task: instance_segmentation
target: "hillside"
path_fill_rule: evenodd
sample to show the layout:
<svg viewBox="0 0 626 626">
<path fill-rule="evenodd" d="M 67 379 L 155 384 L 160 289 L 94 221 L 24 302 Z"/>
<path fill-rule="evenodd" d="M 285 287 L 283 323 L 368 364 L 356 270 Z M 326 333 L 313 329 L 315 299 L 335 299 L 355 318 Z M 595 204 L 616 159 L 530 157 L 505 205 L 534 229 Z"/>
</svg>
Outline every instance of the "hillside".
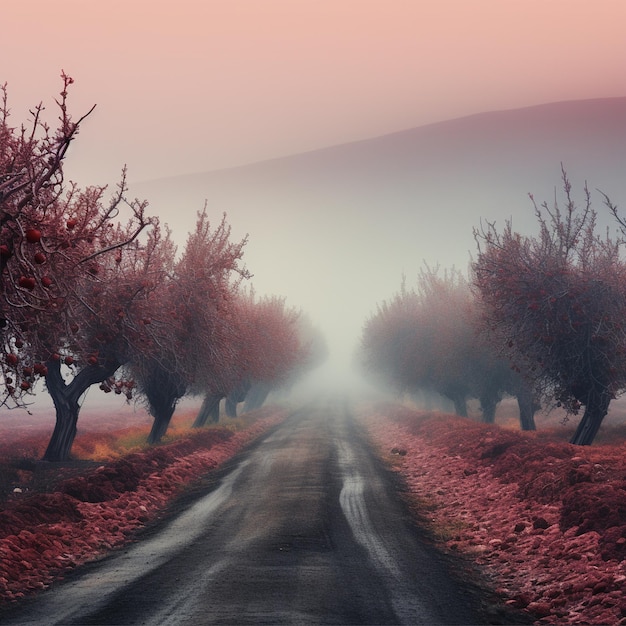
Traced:
<svg viewBox="0 0 626 626">
<path fill-rule="evenodd" d="M 226 170 L 200 173 L 133 184 L 131 193 L 149 199 L 151 208 L 173 227 L 175 237 L 181 244 L 205 201 L 214 221 L 226 212 L 235 237 L 251 236 L 244 254 L 258 292 L 284 294 L 292 304 L 303 307 L 326 332 L 332 349 L 347 361 L 363 321 L 378 301 L 390 296 L 399 286 L 403 272 L 411 283 L 423 261 L 465 269 L 475 246 L 473 231 L 484 219 L 502 224 L 510 217 L 521 231 L 534 227 L 533 208 L 527 193 L 532 192 L 538 200 L 553 201 L 555 189 L 560 187 L 560 163 L 565 165 L 574 187 L 574 196 L 582 201 L 582 188 L 586 179 L 592 191 L 598 187 L 622 207 L 626 198 L 626 97 L 547 104 L 534 107 L 480 114 L 421 127 L 376 138 Z M 600 194 L 593 198 L 606 223 Z"/>
</svg>

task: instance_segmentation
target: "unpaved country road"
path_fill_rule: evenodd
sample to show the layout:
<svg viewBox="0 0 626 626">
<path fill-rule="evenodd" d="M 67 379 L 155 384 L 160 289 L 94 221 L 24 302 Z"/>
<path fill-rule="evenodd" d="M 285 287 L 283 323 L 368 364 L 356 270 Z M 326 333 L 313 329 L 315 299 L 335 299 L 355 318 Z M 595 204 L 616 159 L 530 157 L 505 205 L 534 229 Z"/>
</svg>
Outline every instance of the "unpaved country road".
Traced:
<svg viewBox="0 0 626 626">
<path fill-rule="evenodd" d="M 151 625 L 250 624 L 486 624 L 479 612 L 477 595 L 448 576 L 445 561 L 421 542 L 397 494 L 391 478 L 376 460 L 346 408 L 338 403 L 321 403 L 295 412 L 282 424 L 236 461 L 207 494 L 185 505 L 183 511 L 138 542 L 81 571 L 0 619 L 3 624 L 147 624 Z"/>
</svg>

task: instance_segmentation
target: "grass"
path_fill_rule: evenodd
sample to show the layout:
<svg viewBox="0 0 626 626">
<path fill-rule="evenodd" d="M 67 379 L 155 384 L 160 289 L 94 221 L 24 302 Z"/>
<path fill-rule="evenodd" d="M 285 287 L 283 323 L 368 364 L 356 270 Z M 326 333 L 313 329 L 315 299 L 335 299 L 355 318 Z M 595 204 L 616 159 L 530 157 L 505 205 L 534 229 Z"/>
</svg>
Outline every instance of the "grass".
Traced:
<svg viewBox="0 0 626 626">
<path fill-rule="evenodd" d="M 81 459 L 101 462 L 116 459 L 130 453 L 143 451 L 151 447 L 147 442 L 147 438 L 150 431 L 151 424 L 137 425 L 111 432 L 88 432 L 77 437 L 72 449 L 72 457 Z M 174 415 L 165 436 L 161 440 L 162 445 L 170 444 L 179 440 L 187 438 L 196 433 L 216 428 L 226 428 L 236 432 L 244 429 L 250 424 L 251 418 L 244 416 L 234 418 L 222 417 L 218 424 L 209 424 L 199 429 L 195 429 L 191 426 L 195 417 L 195 412 L 186 411 Z"/>
</svg>

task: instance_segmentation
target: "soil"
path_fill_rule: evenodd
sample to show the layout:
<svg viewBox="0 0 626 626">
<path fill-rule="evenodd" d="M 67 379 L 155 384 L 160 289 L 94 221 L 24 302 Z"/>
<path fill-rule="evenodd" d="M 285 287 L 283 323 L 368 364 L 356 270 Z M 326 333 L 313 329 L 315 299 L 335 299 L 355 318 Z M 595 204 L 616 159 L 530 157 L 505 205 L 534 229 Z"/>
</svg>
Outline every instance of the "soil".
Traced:
<svg viewBox="0 0 626 626">
<path fill-rule="evenodd" d="M 430 626 L 456 624 L 521 624 L 512 611 L 494 610 L 492 596 L 475 584 L 475 578 L 455 569 L 459 559 L 448 559 L 426 542 L 399 494 L 396 476 L 382 465 L 350 411 L 336 402 L 302 404 L 289 417 L 236 456 L 217 472 L 211 472 L 169 508 L 176 514 L 152 524 L 135 544 L 113 552 L 107 558 L 80 568 L 62 583 L 0 613 L 2 625 L 38 626 L 44 621 L 51 624 L 174 624 L 181 626 L 208 624 L 426 624 Z"/>
<path fill-rule="evenodd" d="M 401 477 L 406 497 L 420 525 L 427 529 L 434 544 L 445 552 L 480 568 L 505 605 L 522 612 L 538 624 L 626 624 L 626 488 L 626 431 L 619 423 L 603 427 L 598 443 L 584 448 L 567 444 L 568 429 L 556 423 L 540 424 L 538 432 L 522 433 L 510 419 L 492 426 L 442 413 L 421 411 L 398 404 L 369 405 L 358 408 L 358 416 L 385 463 Z M 85 422 L 76 443 L 77 459 L 61 465 L 38 462 L 50 431 L 26 420 L 2 420 L 0 454 L 0 608 L 48 586 L 82 564 L 102 557 L 116 547 L 134 540 L 141 531 L 164 515 L 167 506 L 191 488 L 200 476 L 225 463 L 243 447 L 285 418 L 288 410 L 268 406 L 246 420 L 190 434 L 174 424 L 174 438 L 153 449 L 127 443 L 146 431 L 145 415 L 132 420 L 105 412 Z"/>
<path fill-rule="evenodd" d="M 108 461 L 77 459 L 64 463 L 45 463 L 24 455 L 24 450 L 40 452 L 45 448 L 49 432 L 34 428 L 32 433 L 21 439 L 13 432 L 14 442 L 5 443 L 0 450 L 0 468 L 2 505 L 0 509 L 0 607 L 46 587 L 80 565 L 102 557 L 114 548 L 132 541 L 142 529 L 159 518 L 170 504 L 204 474 L 220 466 L 253 440 L 284 419 L 288 411 L 274 407 L 258 410 L 245 419 L 230 421 L 229 425 L 213 427 L 180 435 L 173 441 L 151 448 L 137 446 L 137 450 Z M 119 456 L 110 443 L 128 432 L 129 428 L 97 434 L 87 428 L 74 448 L 99 450 L 95 455 Z M 134 425 L 130 430 L 137 430 L 145 440 L 146 427 Z"/>
<path fill-rule="evenodd" d="M 425 412 L 397 405 L 379 405 L 376 409 L 362 408 L 359 416 L 383 458 L 402 477 L 409 502 L 423 526 L 429 528 L 432 539 L 442 549 L 478 564 L 506 605 L 525 611 L 538 624 L 626 624 L 626 448 L 623 425 L 604 429 L 604 443 L 582 447 L 563 442 L 564 432 L 561 426 L 526 433 L 440 413 Z"/>
</svg>

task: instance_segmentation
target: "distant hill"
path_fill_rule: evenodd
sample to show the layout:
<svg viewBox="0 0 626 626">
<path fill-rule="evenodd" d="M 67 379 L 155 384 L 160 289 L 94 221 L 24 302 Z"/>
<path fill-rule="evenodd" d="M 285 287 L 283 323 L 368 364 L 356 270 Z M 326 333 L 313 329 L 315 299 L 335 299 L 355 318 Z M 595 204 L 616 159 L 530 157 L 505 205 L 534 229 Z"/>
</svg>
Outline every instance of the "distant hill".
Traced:
<svg viewBox="0 0 626 626">
<path fill-rule="evenodd" d="M 171 226 L 182 244 L 205 200 L 216 220 L 226 211 L 236 236 L 251 235 L 246 254 L 258 291 L 285 295 L 290 302 L 306 309 L 324 325 L 336 323 L 338 336 L 358 336 L 362 322 L 377 302 L 396 291 L 404 272 L 410 285 L 422 262 L 465 268 L 475 247 L 472 231 L 484 219 L 502 224 L 509 217 L 520 231 L 534 228 L 533 210 L 527 193 L 532 192 L 538 200 L 553 201 L 555 189 L 560 189 L 560 163 L 564 164 L 573 185 L 574 196 L 582 201 L 582 187 L 586 179 L 592 191 L 598 187 L 626 211 L 626 97 L 563 102 L 469 116 L 365 140 L 230 169 L 166 178 L 131 185 L 131 193 L 149 199 L 153 209 Z M 603 214 L 600 194 L 594 194 L 595 206 Z"/>
</svg>

